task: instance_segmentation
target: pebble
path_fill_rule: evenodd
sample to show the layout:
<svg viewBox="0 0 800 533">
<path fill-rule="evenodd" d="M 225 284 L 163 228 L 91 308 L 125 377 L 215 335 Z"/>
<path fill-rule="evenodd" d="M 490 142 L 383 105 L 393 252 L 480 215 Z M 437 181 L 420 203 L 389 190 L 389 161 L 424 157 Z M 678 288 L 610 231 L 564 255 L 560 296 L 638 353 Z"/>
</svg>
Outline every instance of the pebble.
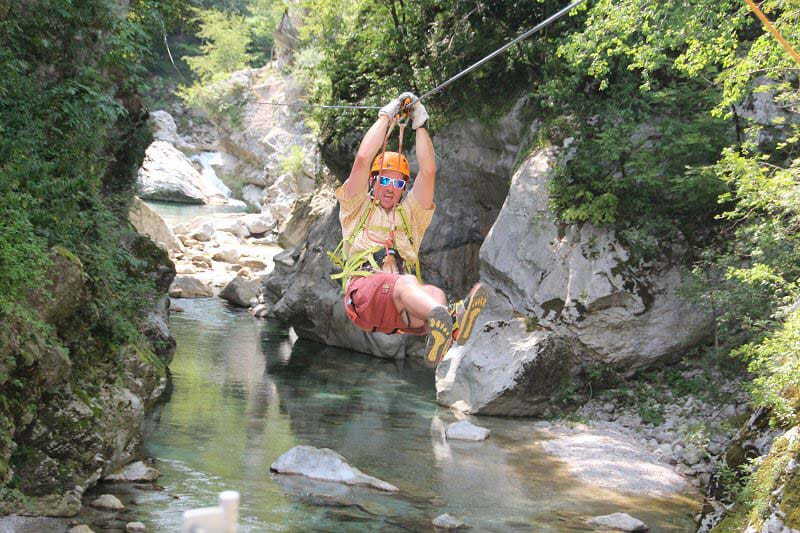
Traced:
<svg viewBox="0 0 800 533">
<path fill-rule="evenodd" d="M 68 533 L 94 533 L 94 532 L 88 525 L 84 524 L 80 524 L 80 525 L 75 526 L 68 530 Z"/>
<path fill-rule="evenodd" d="M 146 527 L 144 523 L 140 522 L 128 522 L 125 527 L 126 533 L 143 533 L 146 531 Z"/>
</svg>

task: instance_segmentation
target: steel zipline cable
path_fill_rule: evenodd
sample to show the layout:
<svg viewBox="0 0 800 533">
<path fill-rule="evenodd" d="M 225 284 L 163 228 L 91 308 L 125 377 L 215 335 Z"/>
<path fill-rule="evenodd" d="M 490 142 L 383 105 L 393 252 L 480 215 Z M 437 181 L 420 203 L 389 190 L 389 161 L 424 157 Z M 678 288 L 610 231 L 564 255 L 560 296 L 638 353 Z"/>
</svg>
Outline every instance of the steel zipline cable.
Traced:
<svg viewBox="0 0 800 533">
<path fill-rule="evenodd" d="M 419 99 L 422 100 L 439 92 L 455 81 L 478 68 L 495 57 L 501 54 L 511 46 L 527 38 L 550 25 L 584 2 L 586 0 L 577 0 L 549 17 L 535 26 L 483 58 L 450 78 L 436 87 L 421 95 Z M 257 102 L 256 104 L 295 107 L 311 107 L 331 109 L 380 109 L 380 106 L 364 105 L 329 105 L 302 103 Z"/>
</svg>

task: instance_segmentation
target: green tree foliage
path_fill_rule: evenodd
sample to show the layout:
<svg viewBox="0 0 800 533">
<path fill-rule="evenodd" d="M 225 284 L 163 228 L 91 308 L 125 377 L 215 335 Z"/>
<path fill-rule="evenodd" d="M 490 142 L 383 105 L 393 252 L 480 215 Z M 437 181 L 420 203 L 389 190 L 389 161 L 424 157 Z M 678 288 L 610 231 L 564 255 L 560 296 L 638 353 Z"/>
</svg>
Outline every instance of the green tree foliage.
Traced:
<svg viewBox="0 0 800 533">
<path fill-rule="evenodd" d="M 140 275 L 142 259 L 126 245 L 136 238 L 126 219 L 133 181 L 149 137 L 137 94 L 152 58 L 150 46 L 167 26 L 182 16 L 182 2 L 133 0 L 125 10 L 114 0 L 35 1 L 0 4 L 0 140 L 0 324 L 0 388 L 0 481 L 7 482 L 8 459 L 17 422 L 34 418 L 39 398 L 48 391 L 41 382 L 43 353 L 55 353 L 70 359 L 72 390 L 89 386 L 86 374 L 114 364 L 113 355 L 120 345 L 140 340 L 138 325 L 154 291 L 152 281 Z M 51 278 L 59 272 L 49 272 L 51 252 L 56 248 L 81 261 L 89 293 L 72 328 L 57 328 L 43 322 L 32 299 L 34 292 L 47 299 Z M 0 486 L 0 500 L 9 494 Z M 20 456 L 10 456 L 12 465 Z"/>
</svg>

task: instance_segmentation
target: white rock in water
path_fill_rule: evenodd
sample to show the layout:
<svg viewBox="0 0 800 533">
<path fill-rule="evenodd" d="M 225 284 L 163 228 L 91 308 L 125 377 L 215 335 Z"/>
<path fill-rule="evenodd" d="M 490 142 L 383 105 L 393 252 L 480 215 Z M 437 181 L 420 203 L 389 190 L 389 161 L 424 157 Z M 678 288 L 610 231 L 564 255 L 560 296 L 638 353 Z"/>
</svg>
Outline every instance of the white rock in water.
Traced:
<svg viewBox="0 0 800 533">
<path fill-rule="evenodd" d="M 140 460 L 130 464 L 118 471 L 105 477 L 104 481 L 121 482 L 148 482 L 156 480 L 161 475 L 158 470 L 147 465 Z"/>
<path fill-rule="evenodd" d="M 316 480 L 336 482 L 352 485 L 370 486 L 381 490 L 394 492 L 399 491 L 397 487 L 379 479 L 366 475 L 358 469 L 349 465 L 342 456 L 330 449 L 324 448 L 320 449 L 311 446 L 299 445 L 291 449 L 279 457 L 271 466 L 271 471 L 283 474 L 293 474 L 302 475 Z"/>
<path fill-rule="evenodd" d="M 625 513 L 618 512 L 613 514 L 595 517 L 589 520 L 587 524 L 622 531 L 634 532 L 647 531 L 649 528 L 645 523 Z"/>
<path fill-rule="evenodd" d="M 130 522 L 126 524 L 126 533 L 143 533 L 146 531 L 146 527 L 144 523 L 140 522 Z"/>
<path fill-rule="evenodd" d="M 94 529 L 93 531 L 88 525 L 84 524 L 80 524 L 80 525 L 75 526 L 68 530 L 68 533 L 94 533 Z"/>
<path fill-rule="evenodd" d="M 435 528 L 444 529 L 457 529 L 466 527 L 466 524 L 460 520 L 447 513 L 445 513 L 435 518 L 432 522 Z"/>
<path fill-rule="evenodd" d="M 90 505 L 94 507 L 113 510 L 121 510 L 125 509 L 125 507 L 120 500 L 116 497 L 110 494 L 105 494 L 92 501 Z"/>
<path fill-rule="evenodd" d="M 475 425 L 466 420 L 463 420 L 458 422 L 452 423 L 447 426 L 446 433 L 447 439 L 475 441 L 482 441 L 489 437 L 490 430 Z"/>
</svg>

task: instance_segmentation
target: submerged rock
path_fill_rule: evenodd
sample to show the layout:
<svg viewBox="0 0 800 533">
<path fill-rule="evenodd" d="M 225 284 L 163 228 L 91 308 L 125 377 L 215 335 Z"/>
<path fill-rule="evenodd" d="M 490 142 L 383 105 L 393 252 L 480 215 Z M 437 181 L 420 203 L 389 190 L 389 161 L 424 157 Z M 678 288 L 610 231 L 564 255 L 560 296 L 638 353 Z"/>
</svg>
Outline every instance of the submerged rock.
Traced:
<svg viewBox="0 0 800 533">
<path fill-rule="evenodd" d="M 271 471 L 282 474 L 296 474 L 323 481 L 330 481 L 353 485 L 371 486 L 380 490 L 393 492 L 400 491 L 394 485 L 367 475 L 358 469 L 349 465 L 342 456 L 332 450 L 325 448 L 320 449 L 309 446 L 301 445 L 291 449 L 279 457 L 271 466 Z"/>
<path fill-rule="evenodd" d="M 490 433 L 490 430 L 475 425 L 466 420 L 462 420 L 448 425 L 446 431 L 446 435 L 447 439 L 473 441 L 482 441 L 488 438 Z"/>
<path fill-rule="evenodd" d="M 644 445 L 636 440 L 632 435 L 612 430 L 582 427 L 575 430 L 559 427 L 552 427 L 543 431 L 550 439 L 541 441 L 542 448 L 545 452 L 558 458 L 563 462 L 568 473 L 583 483 L 625 494 L 646 494 L 654 496 L 669 496 L 679 494 L 689 494 L 695 495 L 687 480 L 661 461 L 653 454 L 646 451 Z"/>
<path fill-rule="evenodd" d="M 465 528 L 466 524 L 462 521 L 451 515 L 447 513 L 443 513 L 445 514 L 440 515 L 433 519 L 432 523 L 435 528 L 451 530 Z"/>
<path fill-rule="evenodd" d="M 125 527 L 126 533 L 143 533 L 146 531 L 146 527 L 144 523 L 140 522 L 128 522 Z"/>
<path fill-rule="evenodd" d="M 645 523 L 625 513 L 619 512 L 613 514 L 595 517 L 586 521 L 590 525 L 597 526 L 614 530 L 632 532 L 643 532 L 649 529 Z"/>
</svg>

